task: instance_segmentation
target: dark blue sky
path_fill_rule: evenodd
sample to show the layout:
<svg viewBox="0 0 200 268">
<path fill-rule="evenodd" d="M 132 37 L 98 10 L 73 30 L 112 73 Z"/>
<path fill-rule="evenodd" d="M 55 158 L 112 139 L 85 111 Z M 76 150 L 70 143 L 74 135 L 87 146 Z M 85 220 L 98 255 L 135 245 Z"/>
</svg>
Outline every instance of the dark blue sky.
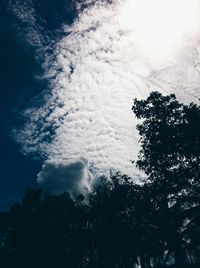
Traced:
<svg viewBox="0 0 200 268">
<path fill-rule="evenodd" d="M 22 6 L 32 3 L 30 8 L 34 8 L 35 13 L 38 26 L 44 29 L 45 38 L 51 40 L 60 37 L 60 29 L 64 23 L 70 24 L 76 16 L 74 5 L 74 1 L 60 0 L 37 0 L 33 1 L 25 0 L 16 1 L 16 0 L 7 1 L 1 0 L 0 3 L 0 118 L 1 122 L 0 129 L 0 146 L 1 150 L 0 159 L 0 210 L 6 209 L 17 200 L 21 199 L 26 188 L 29 187 L 37 187 L 36 181 L 36 177 L 41 168 L 42 160 L 35 160 L 28 156 L 24 156 L 20 151 L 20 147 L 15 142 L 11 134 L 13 128 L 19 128 L 23 123 L 22 111 L 29 106 L 33 99 L 42 91 L 48 89 L 48 81 L 38 80 L 35 77 L 42 72 L 41 65 L 42 58 L 36 57 L 37 52 L 36 48 L 27 42 L 25 33 L 29 30 L 30 26 L 19 19 L 13 12 L 14 6 L 16 10 L 18 4 Z"/>
</svg>

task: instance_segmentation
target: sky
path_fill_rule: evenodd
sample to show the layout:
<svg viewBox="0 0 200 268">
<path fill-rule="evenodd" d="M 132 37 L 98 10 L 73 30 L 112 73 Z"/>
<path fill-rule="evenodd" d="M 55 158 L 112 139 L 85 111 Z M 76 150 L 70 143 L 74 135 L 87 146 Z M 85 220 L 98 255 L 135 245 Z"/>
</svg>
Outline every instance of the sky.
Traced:
<svg viewBox="0 0 200 268">
<path fill-rule="evenodd" d="M 21 199 L 27 187 L 41 187 L 55 194 L 68 190 L 73 196 L 89 191 L 96 177 L 103 174 L 109 174 L 110 170 L 119 171 L 133 177 L 136 182 L 143 175 L 132 165 L 132 160 L 136 160 L 139 147 L 136 126 L 137 122 L 131 110 L 134 98 L 146 98 L 151 91 L 158 90 L 165 94 L 175 93 L 180 101 L 187 102 L 193 101 L 199 103 L 200 91 L 200 15 L 200 4 L 198 0 L 78 0 L 71 1 L 65 0 L 18 0 L 5 1 L 1 0 L 0 5 L 0 116 L 1 120 L 0 143 L 1 148 L 0 163 L 0 210 L 5 210 L 14 202 Z"/>
</svg>

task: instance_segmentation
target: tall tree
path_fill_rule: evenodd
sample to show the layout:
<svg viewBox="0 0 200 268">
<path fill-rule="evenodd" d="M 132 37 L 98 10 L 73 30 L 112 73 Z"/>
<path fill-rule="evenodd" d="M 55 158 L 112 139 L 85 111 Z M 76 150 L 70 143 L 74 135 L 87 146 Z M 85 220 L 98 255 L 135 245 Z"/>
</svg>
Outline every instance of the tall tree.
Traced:
<svg viewBox="0 0 200 268">
<path fill-rule="evenodd" d="M 162 239 L 168 246 L 168 252 L 174 256 L 177 267 L 181 267 L 187 260 L 189 252 L 191 248 L 191 241 L 187 234 L 187 222 L 191 223 L 191 216 L 190 212 L 194 210 L 193 206 L 196 206 L 196 213 L 199 213 L 200 195 L 199 196 L 200 178 L 200 107 L 192 103 L 190 105 L 179 103 L 174 95 L 164 96 L 158 92 L 152 92 L 146 100 L 139 100 L 135 99 L 132 109 L 136 117 L 142 121 L 137 127 L 140 137 L 141 149 L 139 153 L 139 159 L 137 163 L 138 168 L 144 171 L 147 176 L 146 182 L 150 182 L 151 194 L 155 204 L 158 207 L 157 212 L 157 221 L 158 227 L 161 232 Z"/>
</svg>

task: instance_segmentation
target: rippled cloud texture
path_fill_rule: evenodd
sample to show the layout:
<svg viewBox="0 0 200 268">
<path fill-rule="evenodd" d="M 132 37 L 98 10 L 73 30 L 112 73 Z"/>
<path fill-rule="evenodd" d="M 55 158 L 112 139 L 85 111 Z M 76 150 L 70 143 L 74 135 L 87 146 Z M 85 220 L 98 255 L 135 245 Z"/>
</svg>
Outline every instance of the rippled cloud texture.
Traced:
<svg viewBox="0 0 200 268">
<path fill-rule="evenodd" d="M 80 12 L 78 17 L 71 26 L 64 26 L 62 38 L 57 41 L 53 53 L 46 58 L 45 72 L 50 84 L 50 89 L 43 97 L 43 105 L 26 109 L 25 114 L 27 121 L 24 129 L 19 132 L 17 138 L 22 144 L 24 153 L 40 154 L 46 161 L 45 165 L 47 169 L 54 163 L 56 172 L 59 160 L 60 165 L 69 161 L 75 163 L 84 157 L 88 162 L 88 168 L 94 170 L 98 174 L 106 173 L 111 169 L 136 177 L 138 173 L 130 161 L 136 159 L 138 150 L 138 135 L 135 127 L 137 122 L 131 110 L 133 98 L 146 98 L 152 90 L 158 90 L 164 93 L 174 92 L 182 101 L 198 101 L 200 89 L 200 37 L 198 33 L 198 19 L 196 22 L 195 29 L 186 34 L 177 46 L 176 51 L 166 58 L 148 54 L 144 45 L 140 46 L 141 42 L 134 28 L 130 25 L 123 23 L 122 14 L 123 6 L 128 0 L 123 1 L 115 1 L 111 4 L 99 1 Z M 44 169 L 39 176 L 39 182 L 41 177 Z"/>
</svg>

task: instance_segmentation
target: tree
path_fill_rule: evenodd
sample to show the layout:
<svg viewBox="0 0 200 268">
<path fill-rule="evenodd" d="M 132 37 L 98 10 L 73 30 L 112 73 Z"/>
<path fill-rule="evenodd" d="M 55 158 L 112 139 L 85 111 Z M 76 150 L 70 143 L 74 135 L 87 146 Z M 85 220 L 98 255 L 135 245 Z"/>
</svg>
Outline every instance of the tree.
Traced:
<svg viewBox="0 0 200 268">
<path fill-rule="evenodd" d="M 59 268 L 66 267 L 78 267 L 82 260 L 82 256 L 83 244 L 86 238 L 83 234 L 84 231 L 83 226 L 84 222 L 81 219 L 82 214 L 81 209 L 75 206 L 75 200 L 74 202 L 67 192 L 59 196 L 53 196 L 40 190 L 28 190 L 23 199 L 21 204 L 17 204 L 12 207 L 9 213 L 10 221 L 8 226 L 7 243 L 9 255 L 9 259 L 13 261 L 11 267 L 19 268 L 28 267 L 34 268 L 39 267 L 46 267 L 50 268 L 59 267 Z"/>
<path fill-rule="evenodd" d="M 192 250 L 191 240 L 187 231 L 194 215 L 194 205 L 199 216 L 200 194 L 199 196 L 200 180 L 200 107 L 192 103 L 188 105 L 184 104 L 178 102 L 174 94 L 168 96 L 164 96 L 158 92 L 152 92 L 146 100 L 139 100 L 135 99 L 132 109 L 138 119 L 143 120 L 137 126 L 140 136 L 141 149 L 137 163 L 138 168 L 144 171 L 147 176 L 146 183 L 149 187 L 154 204 L 157 208 L 157 220 L 156 220 L 161 237 L 168 248 L 168 255 L 173 254 L 177 267 L 181 267 L 186 263 L 188 256 L 188 252 Z M 193 231 L 197 232 L 197 226 L 193 225 Z"/>
<path fill-rule="evenodd" d="M 110 267 L 114 268 L 117 267 L 132 267 L 137 261 L 137 243 L 135 235 L 135 227 L 134 214 L 133 197 L 136 197 L 137 191 L 137 186 L 134 186 L 129 177 L 118 174 L 112 174 L 110 179 L 103 177 L 99 178 L 98 182 L 93 189 L 89 196 L 90 215 L 90 219 L 93 235 L 93 243 L 95 250 L 95 254 L 93 254 L 93 262 L 91 267 L 99 267 L 103 268 Z"/>
</svg>

